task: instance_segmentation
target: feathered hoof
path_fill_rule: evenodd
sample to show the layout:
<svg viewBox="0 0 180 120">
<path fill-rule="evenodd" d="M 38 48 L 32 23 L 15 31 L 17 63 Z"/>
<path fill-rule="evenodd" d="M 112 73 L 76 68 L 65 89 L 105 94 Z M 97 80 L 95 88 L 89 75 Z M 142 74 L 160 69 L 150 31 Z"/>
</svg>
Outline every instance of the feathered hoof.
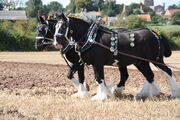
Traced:
<svg viewBox="0 0 180 120">
<path fill-rule="evenodd" d="M 115 87 L 117 86 L 113 87 L 111 90 L 111 92 L 114 96 L 118 96 L 122 95 L 123 90 L 125 90 L 125 87 L 124 86 L 120 87 Z"/>
<path fill-rule="evenodd" d="M 98 94 L 94 96 L 90 99 L 93 100 L 106 100 L 108 98 L 106 94 Z"/>
<path fill-rule="evenodd" d="M 180 84 L 177 84 L 176 87 L 174 87 L 172 91 L 171 98 L 180 98 Z"/>
<path fill-rule="evenodd" d="M 84 98 L 88 96 L 88 92 L 86 88 L 85 86 L 84 88 L 84 85 L 80 83 L 78 87 L 78 92 L 72 95 L 72 97 L 83 98 Z"/>
<path fill-rule="evenodd" d="M 88 92 L 84 91 L 82 92 L 78 92 L 72 95 L 72 97 L 79 98 L 83 98 L 88 97 Z"/>
</svg>

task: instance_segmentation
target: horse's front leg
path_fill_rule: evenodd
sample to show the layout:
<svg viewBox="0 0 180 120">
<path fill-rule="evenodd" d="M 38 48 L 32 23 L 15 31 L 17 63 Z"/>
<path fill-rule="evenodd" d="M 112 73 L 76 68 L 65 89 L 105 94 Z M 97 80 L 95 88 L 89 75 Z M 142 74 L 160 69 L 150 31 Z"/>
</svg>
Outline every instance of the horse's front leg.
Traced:
<svg viewBox="0 0 180 120">
<path fill-rule="evenodd" d="M 99 66 L 93 66 L 95 77 L 96 80 L 98 84 L 98 90 L 96 95 L 92 97 L 92 100 L 104 100 L 108 98 L 108 97 L 112 97 L 113 96 L 109 88 L 107 87 L 110 86 L 106 84 L 104 78 L 104 66 L 102 65 L 103 66 L 97 65 Z"/>
<path fill-rule="evenodd" d="M 77 93 L 76 93 L 71 96 L 76 97 L 78 97 L 83 98 L 88 96 L 88 90 L 85 83 L 85 87 L 84 84 L 84 78 L 85 80 L 84 71 L 84 63 L 83 65 L 77 64 L 78 75 L 79 79 L 78 84 L 79 82 L 78 89 Z"/>
<path fill-rule="evenodd" d="M 73 82 L 74 86 L 78 89 L 79 85 L 79 81 L 78 80 L 74 78 L 74 74 L 77 70 L 77 66 L 75 64 L 71 64 L 71 66 L 68 72 L 67 77 L 67 78 Z"/>
</svg>

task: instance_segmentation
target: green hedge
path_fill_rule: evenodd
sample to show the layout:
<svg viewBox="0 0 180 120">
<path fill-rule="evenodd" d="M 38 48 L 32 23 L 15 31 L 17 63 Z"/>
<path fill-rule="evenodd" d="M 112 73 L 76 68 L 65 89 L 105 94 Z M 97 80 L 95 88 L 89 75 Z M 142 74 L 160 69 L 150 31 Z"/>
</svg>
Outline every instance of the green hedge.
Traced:
<svg viewBox="0 0 180 120">
<path fill-rule="evenodd" d="M 34 39 L 24 35 L 17 33 L 13 33 L 5 29 L 1 28 L 0 29 L 0 50 L 3 51 L 31 51 L 35 50 L 34 47 L 35 37 Z"/>
<path fill-rule="evenodd" d="M 180 50 L 180 31 L 167 31 L 165 32 L 164 30 L 163 34 L 169 39 L 169 44 L 170 42 L 171 49 L 176 50 Z"/>
</svg>

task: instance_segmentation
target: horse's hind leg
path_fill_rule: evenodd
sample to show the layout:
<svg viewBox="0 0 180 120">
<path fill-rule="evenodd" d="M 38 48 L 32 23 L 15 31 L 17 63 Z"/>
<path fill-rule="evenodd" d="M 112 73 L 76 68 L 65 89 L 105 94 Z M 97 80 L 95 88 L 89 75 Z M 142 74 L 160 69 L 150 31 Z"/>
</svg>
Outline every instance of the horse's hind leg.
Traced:
<svg viewBox="0 0 180 120">
<path fill-rule="evenodd" d="M 156 64 L 154 63 L 155 66 L 159 68 L 159 70 L 163 72 L 167 77 L 168 78 L 168 82 L 171 88 L 171 97 L 178 98 L 176 97 L 180 98 L 180 84 L 177 83 L 175 78 L 172 74 L 172 73 L 171 69 L 166 66 L 164 63 L 164 61 L 162 60 L 158 62 L 162 63 L 162 64 Z M 161 65 L 163 64 L 165 65 Z"/>
<path fill-rule="evenodd" d="M 135 65 L 138 69 L 144 76 L 146 79 L 144 83 L 144 85 L 142 89 L 140 91 L 136 96 L 136 98 L 150 97 L 155 96 L 160 94 L 160 90 L 158 86 L 154 83 L 154 75 L 152 71 L 148 62 L 141 62 L 141 64 L 137 64 Z"/>
<path fill-rule="evenodd" d="M 114 87 L 113 86 L 112 93 L 118 95 L 116 94 L 121 94 L 122 92 L 125 88 L 125 83 L 129 76 L 128 73 L 126 65 L 125 67 L 119 67 L 120 75 L 120 81 L 118 85 Z"/>
</svg>

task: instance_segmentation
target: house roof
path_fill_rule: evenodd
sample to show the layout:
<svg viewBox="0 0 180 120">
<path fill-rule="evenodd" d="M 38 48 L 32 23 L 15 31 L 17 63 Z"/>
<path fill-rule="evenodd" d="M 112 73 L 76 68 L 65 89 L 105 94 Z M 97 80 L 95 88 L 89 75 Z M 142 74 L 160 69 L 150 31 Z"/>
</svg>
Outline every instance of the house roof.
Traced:
<svg viewBox="0 0 180 120">
<path fill-rule="evenodd" d="M 180 12 L 180 9 L 171 9 L 168 11 L 172 14 L 176 12 Z"/>
<path fill-rule="evenodd" d="M 27 18 L 25 11 L 0 11 L 0 19 L 3 20 L 26 20 Z"/>
<path fill-rule="evenodd" d="M 149 14 L 138 14 L 140 15 L 136 15 L 139 17 L 146 20 L 147 22 L 151 22 L 151 18 Z"/>
</svg>

